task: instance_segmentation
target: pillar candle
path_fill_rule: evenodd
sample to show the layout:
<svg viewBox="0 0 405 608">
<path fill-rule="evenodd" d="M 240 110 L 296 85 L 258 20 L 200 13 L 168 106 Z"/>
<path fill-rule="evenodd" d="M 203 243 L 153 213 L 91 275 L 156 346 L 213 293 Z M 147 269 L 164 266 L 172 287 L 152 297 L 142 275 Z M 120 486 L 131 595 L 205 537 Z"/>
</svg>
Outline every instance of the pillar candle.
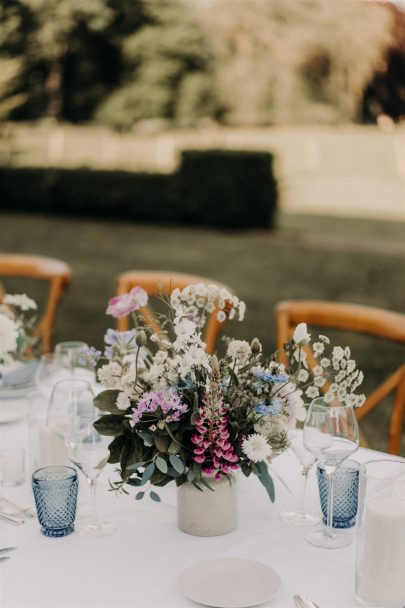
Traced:
<svg viewBox="0 0 405 608">
<path fill-rule="evenodd" d="M 390 497 L 369 498 L 365 503 L 364 525 L 359 538 L 359 554 L 360 562 L 358 566 L 359 590 L 362 598 L 366 598 L 371 604 L 388 607 L 393 606 L 403 607 L 405 600 L 405 502 L 399 494 Z"/>
</svg>

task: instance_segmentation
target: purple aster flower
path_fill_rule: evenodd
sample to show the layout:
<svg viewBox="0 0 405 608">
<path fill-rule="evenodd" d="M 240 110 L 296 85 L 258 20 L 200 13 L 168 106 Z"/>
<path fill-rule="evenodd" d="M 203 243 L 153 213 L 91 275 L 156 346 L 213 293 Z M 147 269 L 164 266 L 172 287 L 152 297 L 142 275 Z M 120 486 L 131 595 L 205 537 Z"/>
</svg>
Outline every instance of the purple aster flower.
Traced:
<svg viewBox="0 0 405 608">
<path fill-rule="evenodd" d="M 90 365 L 96 367 L 98 359 L 102 353 L 98 350 L 93 347 L 83 347 L 78 354 L 78 360 L 81 365 Z"/>
</svg>

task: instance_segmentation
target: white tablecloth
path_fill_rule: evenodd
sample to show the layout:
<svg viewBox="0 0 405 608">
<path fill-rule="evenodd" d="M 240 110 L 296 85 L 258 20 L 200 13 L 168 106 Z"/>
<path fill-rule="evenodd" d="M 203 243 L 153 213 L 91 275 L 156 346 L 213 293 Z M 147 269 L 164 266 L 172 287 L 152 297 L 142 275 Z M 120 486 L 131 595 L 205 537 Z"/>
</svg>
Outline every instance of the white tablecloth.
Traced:
<svg viewBox="0 0 405 608">
<path fill-rule="evenodd" d="M 187 566 L 210 558 L 233 557 L 257 560 L 271 566 L 282 577 L 282 588 L 277 597 L 262 606 L 270 608 L 289 608 L 293 606 L 292 594 L 298 593 L 310 597 L 323 608 L 351 608 L 354 604 L 355 543 L 346 548 L 330 550 L 313 547 L 304 540 L 308 528 L 285 525 L 279 518 L 279 511 L 288 507 L 296 507 L 301 480 L 300 465 L 293 454 L 284 454 L 274 460 L 272 467 L 276 488 L 276 503 L 272 504 L 255 475 L 247 479 L 241 474 L 238 479 L 239 525 L 235 531 L 225 536 L 206 538 L 195 537 L 182 533 L 176 526 L 176 489 L 173 484 L 158 490 L 163 502 L 155 503 L 148 496 L 141 501 L 134 501 L 134 494 L 117 496 L 107 490 L 107 480 L 117 478 L 112 467 L 107 467 L 100 478 L 98 498 L 100 517 L 116 523 L 118 529 L 113 535 L 98 539 L 86 539 L 74 534 L 57 540 L 41 536 L 38 521 L 32 520 L 19 527 L 0 522 L 0 547 L 15 546 L 19 549 L 12 553 L 9 561 L 0 564 L 0 607 L 125 607 L 132 608 L 197 606 L 176 590 L 176 579 Z M 0 440 L 21 444 L 26 438 L 26 425 L 22 422 L 0 426 Z M 4 491 L 8 498 L 27 505 L 33 504 L 30 483 Z M 319 502 L 314 469 L 308 481 L 308 507 L 319 513 Z M 85 478 L 80 473 L 79 517 L 89 509 L 89 494 Z M 362 461 L 389 456 L 361 448 L 352 458 Z M 277 477 L 276 472 L 294 493 L 289 493 Z"/>
</svg>

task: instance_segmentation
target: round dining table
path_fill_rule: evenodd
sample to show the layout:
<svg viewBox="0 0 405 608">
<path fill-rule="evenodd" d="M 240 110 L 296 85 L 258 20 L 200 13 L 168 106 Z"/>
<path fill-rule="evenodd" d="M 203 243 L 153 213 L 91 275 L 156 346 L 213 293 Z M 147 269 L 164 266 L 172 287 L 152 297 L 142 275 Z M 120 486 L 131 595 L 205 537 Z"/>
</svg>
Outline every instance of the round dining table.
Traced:
<svg viewBox="0 0 405 608">
<path fill-rule="evenodd" d="M 37 518 L 27 519 L 23 525 L 15 526 L 0 521 L 0 547 L 16 547 L 9 560 L 0 562 L 0 607 L 129 608 L 176 608 L 199 605 L 181 594 L 178 588 L 178 577 L 190 566 L 213 559 L 234 558 L 258 561 L 272 568 L 281 576 L 281 587 L 277 595 L 261 605 L 267 608 L 289 608 L 294 606 L 294 593 L 308 597 L 321 608 L 349 608 L 355 606 L 354 592 L 355 578 L 355 529 L 351 531 L 353 542 L 348 548 L 324 549 L 310 545 L 305 538 L 309 528 L 283 523 L 279 515 L 281 510 L 297 507 L 302 481 L 300 464 L 293 453 L 287 452 L 274 459 L 269 468 L 275 482 L 276 500 L 273 504 L 256 476 L 244 477 L 241 473 L 237 475 L 238 509 L 238 527 L 230 533 L 215 537 L 200 537 L 188 535 L 178 529 L 176 518 L 176 488 L 173 483 L 157 490 L 162 502 L 155 502 L 147 495 L 141 500 L 135 500 L 136 488 L 128 488 L 129 494 L 117 495 L 109 489 L 108 481 L 119 478 L 113 465 L 107 465 L 100 476 L 98 492 L 98 509 L 100 518 L 115 523 L 116 531 L 111 535 L 96 539 L 82 537 L 75 533 L 63 538 L 49 538 L 42 535 Z M 25 417 L 15 421 L 0 425 L 0 440 L 3 445 L 20 447 L 29 445 L 30 429 Z M 3 496 L 26 507 L 34 506 L 30 480 L 32 471 L 28 465 L 25 484 L 2 489 Z M 308 510 L 320 514 L 320 503 L 314 466 L 308 480 L 306 505 Z M 77 520 L 89 514 L 89 489 L 84 476 L 80 474 Z M 380 452 L 360 448 L 352 457 L 360 462 L 391 457 Z"/>
</svg>

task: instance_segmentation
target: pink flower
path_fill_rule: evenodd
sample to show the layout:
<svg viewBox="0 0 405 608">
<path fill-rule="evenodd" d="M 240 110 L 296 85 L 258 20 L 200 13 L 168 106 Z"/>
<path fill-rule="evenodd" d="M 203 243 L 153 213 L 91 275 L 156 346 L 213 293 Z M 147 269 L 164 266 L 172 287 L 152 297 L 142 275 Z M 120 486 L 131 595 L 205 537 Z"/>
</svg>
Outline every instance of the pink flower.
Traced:
<svg viewBox="0 0 405 608">
<path fill-rule="evenodd" d="M 111 298 L 108 302 L 108 306 L 106 312 L 116 318 L 121 318 L 138 309 L 146 305 L 148 300 L 148 296 L 146 291 L 137 285 L 128 293 Z"/>
</svg>

